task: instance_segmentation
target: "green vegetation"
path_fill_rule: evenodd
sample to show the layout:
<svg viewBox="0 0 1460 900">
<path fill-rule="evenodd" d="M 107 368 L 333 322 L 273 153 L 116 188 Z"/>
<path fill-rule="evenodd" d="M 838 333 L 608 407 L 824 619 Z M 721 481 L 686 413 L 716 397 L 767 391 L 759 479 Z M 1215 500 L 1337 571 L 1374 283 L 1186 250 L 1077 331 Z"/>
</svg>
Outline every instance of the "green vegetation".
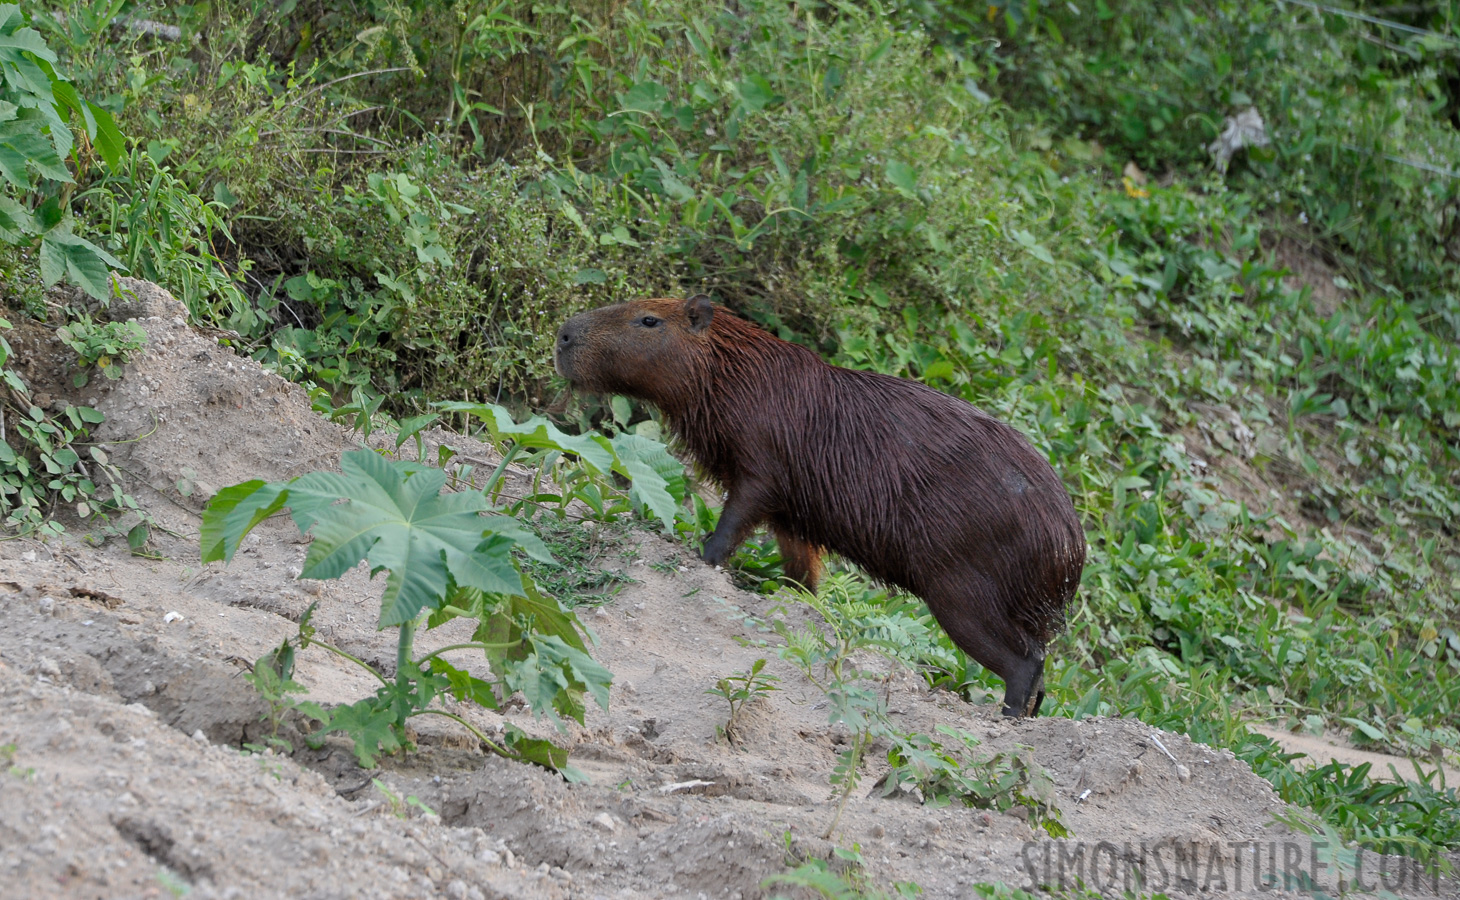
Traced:
<svg viewBox="0 0 1460 900">
<path fill-rule="evenodd" d="M 749 702 L 780 689 L 774 684 L 779 680 L 776 676 L 763 672 L 767 659 L 756 659 L 749 671 L 738 672 L 717 681 L 715 687 L 704 692 L 726 700 L 730 711 L 726 724 L 719 730 L 730 741 L 737 743 L 741 740 L 737 728 L 739 716 Z"/>
<path fill-rule="evenodd" d="M 501 745 L 456 714 L 432 704 L 445 696 L 495 709 L 512 693 L 520 690 L 535 713 L 583 720 L 585 694 L 606 708 L 612 675 L 588 655 L 583 624 L 524 576 L 513 551 L 550 564 L 553 558 L 536 534 L 511 515 L 486 515 L 507 463 L 505 459 L 483 487 L 441 493 L 448 477 L 442 469 L 401 460 L 391 461 L 368 449 L 344 454 L 340 473 L 314 472 L 283 483 L 248 482 L 221 490 L 207 505 L 202 523 L 202 561 L 231 560 L 249 530 L 287 506 L 301 533 L 313 536 L 300 578 L 337 578 L 366 560 L 373 574 L 386 572 L 379 626 L 398 628 L 397 660 L 393 680 L 372 666 L 318 638 L 310 621 L 314 606 L 302 619 L 297 633 L 257 662 L 249 679 L 267 703 L 271 742 L 291 750 L 277 735 L 284 714 L 293 710 L 321 723 L 310 740 L 338 731 L 349 735 L 361 766 L 372 768 L 378 755 L 410 746 L 405 722 L 416 715 L 440 715 L 458 722 L 495 753 L 537 763 L 576 778 L 565 752 L 544 740 L 527 738 L 519 729 L 509 728 Z M 292 678 L 296 652 L 314 644 L 366 669 L 382 684 L 373 697 L 329 710 L 292 696 L 306 690 Z M 508 418 L 497 426 L 527 444 L 603 458 L 603 472 L 626 465 L 604 438 L 552 438 L 556 430 L 542 424 L 518 426 Z M 440 647 L 418 658 L 413 652 L 418 627 L 435 628 L 460 616 L 477 622 L 471 641 Z M 646 468 L 629 491 L 653 506 L 672 508 L 676 500 L 646 462 L 650 447 L 634 444 L 640 455 L 628 464 Z M 481 650 L 498 680 L 490 683 L 452 665 L 441 654 L 456 650 Z M 657 461 L 673 463 L 661 444 Z"/>
<path fill-rule="evenodd" d="M 1349 732 L 1355 740 L 1434 759 L 1460 757 L 1460 447 L 1460 85 L 1460 13 L 1452 2 L 1374 9 L 1291 2 L 1164 4 L 1143 0 L 961 4 L 945 0 L 745 0 L 732 12 L 708 0 L 313 3 L 264 7 L 238 0 L 144 12 L 179 29 L 175 42 L 113 18 L 145 11 L 126 0 L 60 0 L 0 9 L 5 92 L 0 121 L 28 165 L 7 167 L 0 272 L 32 314 L 44 308 L 26 288 L 64 277 L 104 295 L 105 262 L 162 282 L 202 321 L 235 330 L 235 346 L 315 389 L 319 408 L 364 423 L 464 412 L 487 400 L 541 410 L 558 395 L 549 353 L 555 325 L 577 309 L 629 296 L 702 290 L 838 363 L 919 379 L 1012 421 L 1057 463 L 1085 520 L 1091 557 L 1067 630 L 1051 653 L 1046 710 L 1060 715 L 1121 714 L 1235 750 L 1291 801 L 1315 810 L 1346 839 L 1425 857 L 1460 845 L 1456 787 L 1420 781 L 1390 788 L 1344 766 L 1302 773 L 1248 721 Z M 609 428 L 622 467 L 517 441 L 548 473 L 519 506 L 564 515 L 575 498 L 603 522 L 644 510 L 693 539 L 715 519 L 698 499 L 680 513 L 604 485 L 630 472 L 631 445 L 658 433 L 652 414 L 622 402 L 589 400 L 566 416 L 574 426 Z M 84 487 L 78 422 L 34 407 L 5 359 L 4 512 L 11 527 L 48 528 L 54 498 Z M 929 680 L 980 700 L 996 684 L 933 632 L 920 659 Z M 1266 129 L 1217 168 L 1206 149 L 1249 106 Z M 775 583 L 773 554 L 744 553 L 755 583 Z M 880 598 L 890 620 L 921 622 L 915 604 Z M 858 603 L 878 592 L 846 582 Z"/>
</svg>

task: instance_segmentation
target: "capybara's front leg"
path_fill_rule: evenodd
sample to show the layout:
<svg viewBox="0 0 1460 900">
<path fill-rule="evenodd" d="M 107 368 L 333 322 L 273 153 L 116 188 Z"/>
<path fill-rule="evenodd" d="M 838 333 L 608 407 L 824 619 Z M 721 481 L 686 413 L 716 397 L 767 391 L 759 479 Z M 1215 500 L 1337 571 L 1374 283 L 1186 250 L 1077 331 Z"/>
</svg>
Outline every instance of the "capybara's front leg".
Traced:
<svg viewBox="0 0 1460 900">
<path fill-rule="evenodd" d="M 732 490 L 727 498 L 715 530 L 704 544 L 701 557 L 709 565 L 722 565 L 765 517 L 756 492 L 740 490 Z"/>
</svg>

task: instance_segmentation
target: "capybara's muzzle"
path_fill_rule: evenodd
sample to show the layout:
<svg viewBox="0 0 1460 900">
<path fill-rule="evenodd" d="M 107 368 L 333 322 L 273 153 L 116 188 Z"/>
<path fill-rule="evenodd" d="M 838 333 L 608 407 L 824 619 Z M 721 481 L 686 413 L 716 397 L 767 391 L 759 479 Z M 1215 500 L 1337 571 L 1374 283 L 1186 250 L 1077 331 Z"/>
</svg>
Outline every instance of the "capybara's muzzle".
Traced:
<svg viewBox="0 0 1460 900">
<path fill-rule="evenodd" d="M 575 354 L 582 342 L 584 327 L 581 315 L 570 318 L 559 328 L 555 344 L 554 361 L 557 372 L 571 382 L 576 381 L 573 364 Z"/>
</svg>

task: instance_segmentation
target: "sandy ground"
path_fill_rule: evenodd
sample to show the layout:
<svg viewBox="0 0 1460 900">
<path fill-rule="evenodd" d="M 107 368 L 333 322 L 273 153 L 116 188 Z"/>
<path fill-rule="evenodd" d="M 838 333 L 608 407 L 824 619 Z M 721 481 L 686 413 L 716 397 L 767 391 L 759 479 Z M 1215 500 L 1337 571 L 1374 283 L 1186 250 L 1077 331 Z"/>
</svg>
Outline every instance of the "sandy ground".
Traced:
<svg viewBox="0 0 1460 900">
<path fill-rule="evenodd" d="M 295 580 L 307 546 L 287 519 L 263 524 L 229 567 L 199 564 L 197 534 L 202 497 L 248 478 L 280 479 L 332 464 L 355 439 L 311 412 L 304 393 L 186 326 L 181 306 L 154 286 L 129 282 L 150 344 L 119 381 L 73 389 L 62 353 L 33 322 L 12 339 L 34 389 L 52 401 L 88 402 L 108 416 L 101 436 L 137 496 L 167 530 L 154 538 L 157 560 L 133 556 L 119 535 L 96 546 L 78 528 L 65 540 L 0 542 L 0 871 L 0 898 L 32 898 L 677 897 L 762 897 L 764 879 L 809 858 L 833 858 L 833 847 L 858 848 L 873 882 L 915 881 L 932 898 L 969 897 L 976 882 L 1074 887 L 1076 877 L 1116 897 L 1142 872 L 1147 890 L 1184 895 L 1297 895 L 1304 875 L 1334 895 L 1342 887 L 1327 854 L 1277 820 L 1292 815 L 1263 780 L 1230 755 L 1127 719 L 1005 721 L 994 706 L 972 706 L 903 672 L 887 680 L 892 715 L 912 731 L 954 726 L 975 735 L 989 754 L 1026 747 L 1049 773 L 1070 839 L 1053 842 L 1018 816 L 879 796 L 877 754 L 830 842 L 820 837 L 834 813 L 828 777 L 847 734 L 828 724 L 822 695 L 771 650 L 737 642 L 760 637 L 745 617 L 767 615 L 774 600 L 743 591 L 677 544 L 643 532 L 605 538 L 598 565 L 618 570 L 629 582 L 599 608 L 579 610 L 599 639 L 593 654 L 615 674 L 610 706 L 560 734 L 522 709 L 452 708 L 489 732 L 507 721 L 569 747 L 587 785 L 483 753 L 465 730 L 445 719 L 415 719 L 418 749 L 362 771 L 341 740 L 285 757 L 239 751 L 266 736 L 261 702 L 240 675 L 289 633 L 312 601 L 321 636 L 368 661 L 393 662 L 393 636 L 375 631 L 379 589 L 360 569 L 328 584 Z M 719 733 L 728 708 L 705 690 L 763 656 L 783 689 L 749 708 L 733 745 Z M 302 653 L 297 676 L 321 703 L 351 702 L 373 690 L 369 677 L 322 651 Z M 1460 896 L 1460 888 L 1370 856 L 1357 883 L 1407 896 Z M 493 450 L 462 438 L 436 434 L 475 460 L 492 461 Z M 449 626 L 418 638 L 422 649 L 463 639 Z M 482 659 L 458 653 L 456 664 L 484 670 Z M 391 800 L 415 796 L 435 814 Z"/>
</svg>

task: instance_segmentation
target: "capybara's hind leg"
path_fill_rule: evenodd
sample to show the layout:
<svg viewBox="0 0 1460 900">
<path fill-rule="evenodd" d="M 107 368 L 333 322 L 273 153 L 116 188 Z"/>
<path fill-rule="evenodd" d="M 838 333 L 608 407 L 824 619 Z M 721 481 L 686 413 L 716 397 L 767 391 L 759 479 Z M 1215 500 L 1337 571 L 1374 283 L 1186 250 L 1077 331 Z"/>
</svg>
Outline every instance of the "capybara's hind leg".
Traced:
<svg viewBox="0 0 1460 900">
<path fill-rule="evenodd" d="M 1006 687 L 1003 714 L 1008 717 L 1032 717 L 1036 715 L 1044 697 L 1043 681 L 1044 651 L 1037 649 L 1018 660 L 1012 671 L 1003 675 Z"/>
<path fill-rule="evenodd" d="M 964 570 L 956 580 L 957 588 L 950 591 L 944 584 L 927 589 L 923 595 L 933 613 L 955 644 L 976 661 L 1002 678 L 1006 687 L 1003 714 L 1010 717 L 1034 716 L 1043 698 L 1043 667 L 1045 655 L 1042 647 L 1024 637 L 1013 624 L 992 616 L 990 611 L 999 607 L 987 598 L 992 593 L 984 576 L 979 572 Z"/>
<path fill-rule="evenodd" d="M 1033 717 L 1038 715 L 1045 696 L 1044 681 L 1043 652 L 1040 656 L 1041 663 L 1034 683 L 1031 687 L 1027 710 L 1024 716 Z"/>
<path fill-rule="evenodd" d="M 799 584 L 809 591 L 815 592 L 822 570 L 821 548 L 795 537 L 781 528 L 773 526 L 781 558 L 784 577 Z"/>
</svg>

